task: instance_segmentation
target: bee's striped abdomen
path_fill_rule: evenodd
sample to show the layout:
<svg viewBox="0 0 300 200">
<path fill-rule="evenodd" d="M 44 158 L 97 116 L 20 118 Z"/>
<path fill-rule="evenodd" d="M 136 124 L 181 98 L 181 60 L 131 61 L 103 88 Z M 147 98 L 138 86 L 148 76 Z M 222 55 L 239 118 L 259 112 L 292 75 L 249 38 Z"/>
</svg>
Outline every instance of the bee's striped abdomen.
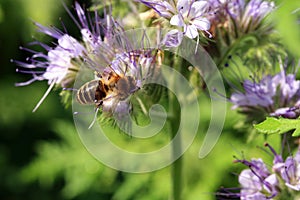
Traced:
<svg viewBox="0 0 300 200">
<path fill-rule="evenodd" d="M 81 88 L 77 91 L 76 100 L 81 104 L 94 104 L 97 99 L 96 98 L 96 91 L 98 87 L 99 83 L 99 80 L 93 80 L 89 82 L 80 87 Z"/>
</svg>

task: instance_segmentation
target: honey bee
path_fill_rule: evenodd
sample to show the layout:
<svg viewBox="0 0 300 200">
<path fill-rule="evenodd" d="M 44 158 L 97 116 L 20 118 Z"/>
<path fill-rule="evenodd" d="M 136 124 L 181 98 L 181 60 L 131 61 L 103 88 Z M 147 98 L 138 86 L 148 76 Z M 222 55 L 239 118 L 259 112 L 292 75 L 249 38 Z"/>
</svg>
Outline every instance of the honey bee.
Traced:
<svg viewBox="0 0 300 200">
<path fill-rule="evenodd" d="M 88 82 L 79 88 L 76 95 L 76 99 L 78 103 L 83 104 L 95 104 L 96 108 L 100 108 L 104 103 L 104 101 L 112 99 L 118 99 L 114 102 L 122 101 L 128 98 L 132 94 L 136 91 L 140 89 L 135 78 L 133 76 L 125 75 L 127 70 L 127 66 L 126 65 L 124 72 L 120 74 L 116 72 L 110 67 L 102 73 L 98 73 L 97 75 L 100 79 L 93 80 Z M 147 54 L 142 51 L 137 50 L 130 52 L 129 57 L 131 61 L 137 62 L 141 54 Z M 160 49 L 156 53 L 154 61 L 158 62 L 159 66 L 162 64 L 163 57 L 163 53 Z"/>
<path fill-rule="evenodd" d="M 85 84 L 78 89 L 76 96 L 76 100 L 81 104 L 95 104 L 98 109 L 106 99 L 113 98 L 118 98 L 118 100 L 123 100 L 130 96 L 134 92 L 139 89 L 136 85 L 136 80 L 131 76 L 120 75 L 115 72 L 111 71 L 110 73 L 105 72 L 101 75 L 99 75 L 99 79 L 90 81 Z"/>
<path fill-rule="evenodd" d="M 87 105 L 89 104 L 95 106 L 95 113 L 94 118 L 92 122 L 89 127 L 90 129 L 97 120 L 97 114 L 100 109 L 102 109 L 102 112 L 109 116 L 116 114 L 118 114 L 116 110 L 120 104 L 123 101 L 129 104 L 132 102 L 128 101 L 130 96 L 138 90 L 142 89 L 142 81 L 153 76 L 159 74 L 156 68 L 151 65 L 154 63 L 158 63 L 158 68 L 162 65 L 163 57 L 163 52 L 160 50 L 155 51 L 151 50 L 135 50 L 126 55 L 126 57 L 121 59 L 118 64 L 119 69 L 115 70 L 113 67 L 109 66 L 102 71 L 104 72 L 96 72 L 97 79 L 89 81 L 80 87 L 77 92 L 76 97 L 77 102 L 83 105 Z M 140 66 L 140 71 L 136 72 L 129 71 L 133 68 L 129 65 L 133 63 L 137 64 L 139 68 Z M 129 106 L 130 111 L 133 109 Z M 151 62 L 149 67 L 149 61 Z"/>
</svg>

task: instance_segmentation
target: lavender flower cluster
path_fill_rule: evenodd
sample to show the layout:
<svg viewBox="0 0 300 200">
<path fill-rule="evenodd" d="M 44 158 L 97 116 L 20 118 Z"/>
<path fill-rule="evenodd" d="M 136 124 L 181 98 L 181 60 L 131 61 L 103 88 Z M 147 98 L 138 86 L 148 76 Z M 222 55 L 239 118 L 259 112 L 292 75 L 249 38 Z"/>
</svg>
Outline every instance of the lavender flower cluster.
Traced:
<svg viewBox="0 0 300 200">
<path fill-rule="evenodd" d="M 101 105 L 104 111 L 112 112 L 119 102 L 126 99 L 127 104 L 121 103 L 127 107 L 115 110 L 125 110 L 129 111 L 131 107 L 128 102 L 128 97 L 133 93 L 143 86 L 143 81 L 145 81 L 145 77 L 149 77 L 149 73 L 158 59 L 157 54 L 153 53 L 153 49 L 145 51 L 145 47 L 139 51 L 131 52 L 134 48 L 130 48 L 131 44 L 127 40 L 126 48 L 123 46 L 116 46 L 113 40 L 116 35 L 121 35 L 124 30 L 122 26 L 114 20 L 110 13 L 106 13 L 102 20 L 95 11 L 94 19 L 92 20 L 85 13 L 78 3 L 75 3 L 75 9 L 78 20 L 67 10 L 80 30 L 81 34 L 81 40 L 76 39 L 70 35 L 53 27 L 49 28 L 36 23 L 39 31 L 56 39 L 57 43 L 54 47 L 38 42 L 34 43 L 39 45 L 45 49 L 48 53 L 36 52 L 30 49 L 22 48 L 34 54 L 25 61 L 27 62 L 13 61 L 23 69 L 17 69 L 17 71 L 32 74 L 33 78 L 30 80 L 16 85 L 21 86 L 27 85 L 35 81 L 48 80 L 49 88 L 33 111 L 37 109 L 54 86 L 58 86 L 65 89 L 71 87 L 81 66 L 87 67 L 97 72 L 96 79 L 104 82 L 104 85 L 110 84 L 108 80 L 116 74 L 119 81 L 120 75 L 133 78 L 132 85 L 121 99 L 116 91 L 110 91 L 110 94 L 103 94 L 101 99 L 95 99 L 97 106 Z M 168 21 L 172 29 L 164 37 L 157 46 L 174 47 L 179 46 L 184 35 L 192 39 L 197 37 L 199 42 L 200 35 L 203 38 L 214 36 L 209 32 L 213 32 L 216 27 L 211 27 L 211 24 L 218 22 L 218 26 L 234 19 L 234 23 L 241 26 L 248 26 L 247 30 L 255 29 L 266 15 L 274 9 L 274 2 L 267 2 L 259 0 L 253 0 L 247 3 L 243 1 L 218 1 L 214 0 L 206 1 L 192 1 L 188 0 L 168 1 L 157 0 L 153 1 L 144 0 L 136 1 L 142 3 L 147 6 L 156 11 L 159 16 Z M 232 102 L 241 102 L 242 100 L 235 100 L 237 95 L 233 95 Z M 220 15 L 225 16 L 220 24 Z M 103 101 L 104 95 L 107 100 Z M 80 102 L 84 103 L 83 98 Z"/>
<path fill-rule="evenodd" d="M 95 78 L 78 89 L 77 96 L 78 102 L 82 104 L 95 104 L 98 112 L 101 106 L 102 113 L 109 115 L 122 116 L 128 114 L 131 110 L 130 96 L 142 87 L 145 81 L 150 77 L 153 72 L 159 56 L 157 51 L 144 46 L 136 50 L 132 40 L 126 37 L 123 27 L 114 20 L 110 13 L 106 13 L 104 17 L 100 18 L 96 11 L 92 22 L 89 17 L 76 1 L 75 8 L 78 20 L 68 11 L 80 30 L 81 34 L 81 40 L 76 39 L 70 35 L 59 30 L 53 27 L 49 28 L 36 23 L 39 31 L 52 37 L 57 40 L 57 44 L 53 48 L 43 43 L 35 42 L 45 49 L 47 53 L 38 52 L 25 48 L 24 49 L 34 54 L 24 62 L 18 61 L 13 61 L 26 71 L 17 69 L 17 71 L 32 74 L 33 78 L 29 81 L 17 84 L 17 86 L 22 86 L 27 85 L 35 81 L 47 80 L 49 85 L 48 89 L 33 111 L 37 109 L 54 86 L 62 88 L 65 90 L 72 89 L 76 77 L 81 67 L 87 68 L 95 72 Z M 143 44 L 146 36 L 137 41 Z M 120 40 L 118 44 L 117 39 Z"/>
</svg>

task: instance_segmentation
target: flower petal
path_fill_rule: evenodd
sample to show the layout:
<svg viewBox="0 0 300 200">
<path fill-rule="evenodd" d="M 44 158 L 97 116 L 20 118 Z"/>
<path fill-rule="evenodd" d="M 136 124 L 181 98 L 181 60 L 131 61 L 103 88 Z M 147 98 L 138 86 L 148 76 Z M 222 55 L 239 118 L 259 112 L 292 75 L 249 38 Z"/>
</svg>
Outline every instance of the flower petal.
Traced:
<svg viewBox="0 0 300 200">
<path fill-rule="evenodd" d="M 197 18 L 192 21 L 192 22 L 197 28 L 197 29 L 201 30 L 205 30 L 206 31 L 210 29 L 210 21 L 208 19 L 204 18 Z"/>
<path fill-rule="evenodd" d="M 193 3 L 191 7 L 191 11 L 190 16 L 193 17 L 202 15 L 204 12 L 205 14 L 205 12 L 208 7 L 209 6 L 207 1 L 197 1 Z"/>
<path fill-rule="evenodd" d="M 177 14 L 178 15 L 175 15 L 171 18 L 170 23 L 172 25 L 180 26 L 180 27 L 184 26 L 184 22 L 181 16 Z"/>
<path fill-rule="evenodd" d="M 173 30 L 172 30 L 167 33 L 163 39 L 162 44 L 166 46 L 167 47 L 176 47 L 180 45 L 183 38 L 183 33 L 180 31 L 176 29 L 175 29 Z"/>
<path fill-rule="evenodd" d="M 197 37 L 198 35 L 198 31 L 195 25 L 191 24 L 193 25 L 184 26 L 184 32 L 186 36 L 192 39 Z"/>
<path fill-rule="evenodd" d="M 177 9 L 180 13 L 184 13 L 188 12 L 190 7 L 190 3 L 189 0 L 178 0 L 177 3 Z"/>
</svg>

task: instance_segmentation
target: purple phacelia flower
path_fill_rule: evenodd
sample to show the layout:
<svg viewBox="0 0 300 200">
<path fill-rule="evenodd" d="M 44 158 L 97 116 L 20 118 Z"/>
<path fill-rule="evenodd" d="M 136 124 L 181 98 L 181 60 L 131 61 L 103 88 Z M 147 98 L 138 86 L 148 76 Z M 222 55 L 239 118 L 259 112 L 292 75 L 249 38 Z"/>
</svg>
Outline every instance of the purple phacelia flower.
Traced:
<svg viewBox="0 0 300 200">
<path fill-rule="evenodd" d="M 37 24 L 41 32 L 47 33 L 53 37 L 57 38 L 58 42 L 57 46 L 53 48 L 49 47 L 44 44 L 39 44 L 48 50 L 47 54 L 40 52 L 35 52 L 33 56 L 27 59 L 28 63 L 18 62 L 20 61 L 15 61 L 20 67 L 27 69 L 31 69 L 28 73 L 32 73 L 33 79 L 23 83 L 18 83 L 17 86 L 22 86 L 27 85 L 37 80 L 48 80 L 48 84 L 51 85 L 52 83 L 59 84 L 63 84 L 64 86 L 63 80 L 70 69 L 76 70 L 76 66 L 71 63 L 72 59 L 80 57 L 83 53 L 85 49 L 77 40 L 70 36 L 66 34 L 59 34 L 56 30 L 44 27 L 38 24 Z M 41 71 L 38 69 L 45 69 L 44 73 L 40 75 Z M 36 71 L 30 71 L 33 69 L 36 69 Z"/>
<path fill-rule="evenodd" d="M 35 81 L 39 81 L 48 80 L 49 88 L 33 110 L 33 113 L 37 109 L 55 85 L 58 85 L 63 88 L 70 87 L 74 80 L 79 68 L 73 61 L 80 58 L 85 52 L 85 48 L 81 43 L 71 36 L 67 34 L 64 34 L 53 28 L 48 28 L 36 23 L 39 28 L 39 31 L 51 36 L 57 40 L 57 44 L 54 48 L 38 42 L 38 44 L 48 51 L 47 53 L 39 52 L 35 52 L 26 48 L 24 49 L 30 52 L 33 52 L 33 55 L 29 58 L 27 58 L 27 62 L 15 61 L 14 62 L 21 67 L 25 69 L 25 71 L 23 70 L 17 69 L 17 72 L 27 73 L 32 74 L 33 78 L 28 81 L 15 84 L 18 86 L 24 86 L 29 84 Z"/>
<path fill-rule="evenodd" d="M 300 191 L 300 148 L 299 148 L 295 156 L 291 156 L 287 157 L 285 161 L 281 160 L 278 160 L 274 161 L 273 170 L 275 172 L 281 177 L 287 187 L 291 189 L 296 191 Z"/>
<path fill-rule="evenodd" d="M 300 149 L 298 146 L 298 150 L 295 156 L 288 156 L 284 162 L 282 155 L 278 154 L 267 142 L 264 146 L 268 147 L 274 156 L 273 165 L 268 165 L 268 167 L 261 158 L 257 159 L 252 159 L 250 161 L 243 159 L 241 160 L 239 159 L 234 162 L 242 163 L 249 168 L 243 170 L 239 175 L 238 179 L 241 186 L 239 193 L 230 192 L 233 189 L 223 189 L 224 193 L 217 193 L 220 195 L 226 197 L 230 197 L 234 198 L 238 197 L 242 200 L 251 200 L 284 199 L 298 199 L 299 197 L 297 192 L 300 191 Z"/>
<path fill-rule="evenodd" d="M 74 81 L 81 64 L 78 63 L 82 61 L 84 56 L 90 51 L 84 43 L 80 40 L 76 39 L 70 35 L 59 30 L 54 27 L 49 28 L 41 25 L 38 23 L 34 23 L 38 27 L 38 31 L 47 35 L 48 35 L 57 40 L 57 44 L 55 44 L 53 48 L 49 46 L 40 42 L 35 42 L 32 44 L 37 44 L 47 51 L 46 53 L 42 52 L 36 52 L 30 49 L 21 48 L 34 54 L 31 57 L 27 58 L 26 62 L 16 61 L 12 61 L 24 69 L 17 69 L 18 72 L 26 73 L 30 73 L 34 77 L 30 80 L 22 83 L 15 84 L 18 86 L 22 86 L 27 85 L 35 81 L 40 81 L 47 80 L 49 85 L 48 89 L 36 106 L 33 111 L 37 109 L 55 85 L 62 88 L 68 88 L 72 87 Z M 88 23 L 83 15 L 83 11 L 81 7 L 76 2 L 75 7 L 81 25 L 75 20 L 74 16 L 70 15 L 74 20 L 82 32 L 88 27 Z M 66 11 L 70 12 L 69 10 Z M 84 40 L 84 33 L 83 38 Z"/>
<path fill-rule="evenodd" d="M 77 40 L 69 34 L 63 32 L 55 28 L 49 28 L 36 23 L 39 31 L 52 37 L 57 40 L 57 44 L 52 47 L 42 43 L 36 42 L 46 50 L 46 53 L 36 52 L 26 48 L 26 50 L 34 54 L 25 62 L 15 61 L 18 65 L 26 70 L 19 70 L 20 72 L 31 73 L 34 77 L 26 82 L 17 84 L 18 86 L 27 85 L 35 81 L 47 80 L 50 86 L 45 94 L 34 109 L 36 110 L 54 86 L 74 90 L 73 86 L 77 73 L 81 67 L 86 68 L 95 72 L 95 80 L 89 85 L 83 84 L 89 87 L 96 84 L 103 84 L 106 89 L 103 91 L 98 91 L 98 98 L 95 91 L 88 93 L 89 98 L 81 96 L 86 94 L 83 86 L 77 89 L 77 99 L 80 104 L 94 104 L 96 108 L 95 120 L 99 109 L 104 113 L 119 119 L 131 112 L 132 108 L 130 99 L 133 93 L 143 88 L 143 86 L 154 73 L 158 74 L 156 67 L 157 60 L 161 60 L 158 55 L 159 50 L 144 46 L 135 46 L 138 44 L 146 44 L 147 36 L 144 29 L 133 33 L 134 39 L 130 38 L 124 30 L 122 26 L 114 20 L 110 13 L 104 12 L 104 17 L 101 19 L 95 11 L 93 16 L 87 14 L 76 1 L 75 8 L 77 18 L 72 15 L 70 11 L 66 9 L 81 32 L 81 38 Z M 95 90 L 101 86 L 98 85 Z M 139 39 L 137 35 L 141 36 Z"/>
<path fill-rule="evenodd" d="M 238 160 L 235 162 L 240 162 L 248 166 L 249 168 L 242 171 L 239 176 L 239 182 L 241 186 L 240 197 L 240 199 L 244 200 L 257 199 L 271 199 L 275 197 L 277 195 L 278 191 L 277 192 L 278 181 L 276 175 L 271 173 L 262 159 L 253 159 L 250 161 L 242 160 Z"/>
<path fill-rule="evenodd" d="M 196 1 L 182 0 L 178 0 L 177 5 L 177 13 L 174 14 L 170 20 L 170 24 L 175 26 L 182 27 L 183 27 L 183 34 L 192 39 L 197 37 L 199 35 L 198 31 L 208 31 L 210 27 L 210 23 L 208 19 L 206 18 L 208 5 L 206 1 Z"/>
<path fill-rule="evenodd" d="M 264 200 L 271 199 L 276 196 L 277 192 L 275 188 L 278 183 L 278 181 L 275 174 L 272 174 L 264 179 L 262 179 L 255 174 L 249 169 L 245 169 L 247 170 L 243 170 L 239 176 L 239 182 L 242 188 L 240 192 L 240 199 L 242 200 L 246 200 L 255 199 Z"/>
<path fill-rule="evenodd" d="M 177 30 L 181 31 L 184 35 L 192 39 L 199 36 L 199 31 L 206 32 L 210 37 L 210 33 L 208 31 L 210 28 L 210 23 L 207 17 L 209 13 L 208 12 L 208 1 L 180 0 L 175 1 L 169 0 L 157 0 L 153 1 L 145 0 L 136 0 L 153 9 L 162 17 L 168 20 L 170 24 L 177 27 Z M 174 31 L 169 34 L 170 35 L 174 34 Z M 169 43 L 172 44 L 172 42 Z"/>
<path fill-rule="evenodd" d="M 241 28 L 244 32 L 251 31 L 253 31 L 257 29 L 261 23 L 263 19 L 275 9 L 275 5 L 274 2 L 270 1 L 258 0 L 251 0 L 246 6 L 242 16 L 238 16 L 237 21 L 239 25 L 240 23 Z"/>
</svg>

